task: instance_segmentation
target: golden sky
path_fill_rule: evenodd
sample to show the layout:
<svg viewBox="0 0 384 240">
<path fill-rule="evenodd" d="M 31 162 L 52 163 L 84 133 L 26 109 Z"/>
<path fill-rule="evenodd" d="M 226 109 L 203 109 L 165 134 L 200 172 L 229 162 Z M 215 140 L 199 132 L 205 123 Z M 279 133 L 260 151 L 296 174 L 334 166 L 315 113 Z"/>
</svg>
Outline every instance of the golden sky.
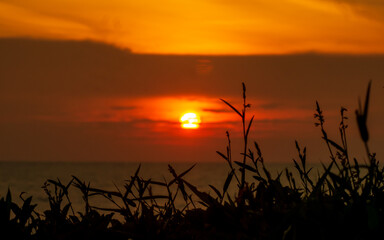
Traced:
<svg viewBox="0 0 384 240">
<path fill-rule="evenodd" d="M 248 0 L 231 1 L 227 0 L 166 0 L 162 1 L 148 0 L 85 0 L 81 1 L 69 0 L 0 0 L 0 37 L 24 37 L 58 39 L 86 39 L 100 41 L 131 49 L 134 53 L 189 54 L 274 54 L 304 52 L 349 53 L 384 53 L 384 5 L 380 1 L 370 0 L 366 1 L 360 0 Z"/>
</svg>

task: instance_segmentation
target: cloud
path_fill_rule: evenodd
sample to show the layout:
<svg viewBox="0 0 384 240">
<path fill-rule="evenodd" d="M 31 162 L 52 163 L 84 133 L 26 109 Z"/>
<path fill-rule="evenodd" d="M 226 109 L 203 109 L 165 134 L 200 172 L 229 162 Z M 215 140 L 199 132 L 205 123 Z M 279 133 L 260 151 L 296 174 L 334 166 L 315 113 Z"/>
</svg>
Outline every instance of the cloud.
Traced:
<svg viewBox="0 0 384 240">
<path fill-rule="evenodd" d="M 260 119 L 254 120 L 255 124 L 283 124 L 296 123 L 294 124 L 306 123 L 311 122 L 312 124 L 312 119 L 308 120 L 309 119 L 290 118 L 281 118 L 277 119 Z"/>
<path fill-rule="evenodd" d="M 57 0 L 52 3 L 45 0 L 26 1 L 14 0 L 1 0 L 0 5 L 0 36 L 30 36 L 36 38 L 65 39 L 90 39 L 131 48 L 136 52 L 144 53 L 205 54 L 259 54 L 315 51 L 320 52 L 361 52 L 366 53 L 378 51 L 383 52 L 381 44 L 383 37 L 379 34 L 375 35 L 378 31 L 376 24 L 354 18 L 352 22 L 345 18 L 344 12 L 334 6 L 332 0 L 325 1 L 291 0 L 272 1 L 264 0 L 246 0 L 236 1 L 218 0 L 206 1 L 202 0 L 190 1 L 126 1 L 112 0 L 108 1 L 96 0 L 86 2 Z M 370 17 L 382 18 L 382 8 L 380 2 L 371 0 L 367 3 L 341 0 L 336 2 L 351 4 L 359 11 Z M 212 75 L 216 70 L 212 63 L 200 60 L 195 62 L 194 73 L 200 76 Z M 369 41 L 362 45 L 362 40 Z M 355 29 L 360 29 L 357 34 Z"/>
<path fill-rule="evenodd" d="M 124 111 L 136 109 L 138 107 L 132 106 L 111 106 L 110 108 L 111 110 L 120 111 Z"/>
<path fill-rule="evenodd" d="M 329 0 L 339 4 L 344 5 L 349 7 L 351 10 L 357 14 L 366 18 L 375 20 L 384 23 L 384 2 L 380 0 Z"/>
<path fill-rule="evenodd" d="M 221 109 L 209 108 L 208 108 L 201 109 L 205 112 L 209 112 L 218 113 L 230 112 L 230 110 L 226 109 Z"/>
<path fill-rule="evenodd" d="M 121 28 L 121 16 L 109 14 L 111 5 L 105 4 L 102 7 L 97 4 L 80 4 L 70 1 L 56 1 L 52 4 L 48 4 L 43 0 L 31 1 L 0 0 L 0 18 L 3 23 L 0 27 L 4 36 L 27 36 L 60 39 L 85 39 L 102 40 L 108 42 L 108 39 L 116 38 L 124 32 Z M 107 13 L 100 16 L 97 12 L 101 9 Z M 13 33 L 4 34 L 4 30 L 8 30 Z M 86 16 L 83 12 L 87 12 Z"/>
</svg>

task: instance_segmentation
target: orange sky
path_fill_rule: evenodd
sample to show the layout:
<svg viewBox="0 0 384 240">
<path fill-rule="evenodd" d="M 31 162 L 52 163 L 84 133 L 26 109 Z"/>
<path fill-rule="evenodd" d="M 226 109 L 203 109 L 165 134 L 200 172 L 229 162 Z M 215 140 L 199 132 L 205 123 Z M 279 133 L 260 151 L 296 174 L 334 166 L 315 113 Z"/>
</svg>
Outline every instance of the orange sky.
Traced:
<svg viewBox="0 0 384 240">
<path fill-rule="evenodd" d="M 1 0 L 0 5 L 0 37 L 25 37 L 59 39 L 88 39 L 105 42 L 129 49 L 136 53 L 187 54 L 274 54 L 298 52 L 369 53 L 384 53 L 384 25 L 383 4 L 377 1 L 356 0 L 242 0 L 238 1 L 218 0 L 194 0 L 189 1 L 167 0 L 162 1 L 146 0 L 139 1 L 131 0 L 86 0 L 82 1 L 68 0 L 36 0 L 32 1 L 14 0 Z"/>
<path fill-rule="evenodd" d="M 371 137 L 377 142 L 373 149 L 382 149 L 384 130 L 380 120 L 384 118 L 384 81 L 384 3 L 374 0 L 187 0 L 142 1 L 124 0 L 53 0 L 0 0 L 0 161 L 220 161 L 215 151 L 225 149 L 225 132 L 229 130 L 236 146 L 241 140 L 240 119 L 218 99 L 223 98 L 241 108 L 241 83 L 245 82 L 248 88 L 247 95 L 252 106 L 249 116 L 256 115 L 250 139 L 258 141 L 272 161 L 290 161 L 295 153 L 294 140 L 298 139 L 315 153 L 310 161 L 318 161 L 327 152 L 317 146 L 321 141 L 319 131 L 313 127 L 314 104 L 317 99 L 324 107 L 331 132 L 337 133 L 339 106 L 347 107 L 350 111 L 352 145 L 358 143 L 358 133 L 355 128 L 353 115 L 358 96 L 363 95 L 369 79 L 373 79 L 371 117 L 369 123 L 373 130 Z M 179 117 L 188 112 L 196 112 L 201 120 L 200 128 L 187 130 L 180 127 Z"/>
</svg>

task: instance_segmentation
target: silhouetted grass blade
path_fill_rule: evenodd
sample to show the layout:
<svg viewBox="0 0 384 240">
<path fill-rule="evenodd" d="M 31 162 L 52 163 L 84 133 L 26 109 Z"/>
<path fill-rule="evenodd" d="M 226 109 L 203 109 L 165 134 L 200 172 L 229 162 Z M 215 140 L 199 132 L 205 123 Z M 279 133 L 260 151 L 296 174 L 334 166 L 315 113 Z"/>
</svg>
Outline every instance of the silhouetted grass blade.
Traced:
<svg viewBox="0 0 384 240">
<path fill-rule="evenodd" d="M 364 110 L 363 108 L 362 110 L 360 98 L 359 101 L 359 109 L 355 111 L 358 125 L 361 137 L 364 142 L 368 142 L 369 138 L 369 136 L 367 126 L 367 122 L 366 124 L 368 114 L 369 98 L 370 94 L 371 80 L 368 85 L 366 96 Z"/>
<path fill-rule="evenodd" d="M 228 157 L 226 156 L 222 153 L 218 151 L 215 152 L 217 153 L 223 158 L 227 161 L 228 161 Z"/>
<path fill-rule="evenodd" d="M 212 185 L 209 185 L 210 188 L 214 190 L 214 191 L 221 200 L 222 198 L 222 196 L 220 192 L 217 188 Z"/>
<path fill-rule="evenodd" d="M 250 128 L 252 124 L 254 117 L 253 115 L 252 118 L 251 118 L 246 131 L 246 136 L 250 135 L 249 134 Z"/>
<path fill-rule="evenodd" d="M 188 186 L 188 187 L 201 201 L 205 203 L 209 206 L 211 206 L 216 203 L 217 203 L 215 199 L 213 198 L 208 194 L 204 192 L 199 191 L 196 187 L 189 183 L 184 180 L 185 185 Z"/>
<path fill-rule="evenodd" d="M 239 166 L 248 170 L 252 172 L 257 173 L 258 171 L 254 168 L 253 167 L 238 161 L 234 161 L 235 164 L 239 165 Z"/>
<path fill-rule="evenodd" d="M 223 186 L 223 196 L 226 193 L 231 182 L 234 175 L 234 169 L 232 169 L 232 170 L 228 175 Z"/>
<path fill-rule="evenodd" d="M 238 110 L 229 103 L 223 99 L 219 99 L 222 101 L 226 104 L 232 109 L 242 118 L 243 116 Z"/>
<path fill-rule="evenodd" d="M 179 175 L 177 175 L 173 168 L 169 165 L 168 165 L 170 170 L 173 175 L 175 179 L 174 179 L 168 184 L 169 186 L 173 184 L 175 181 L 179 180 L 190 171 L 194 168 L 196 164 L 195 164 L 188 169 Z"/>
<path fill-rule="evenodd" d="M 338 144 L 333 141 L 334 140 L 328 139 L 327 139 L 323 137 L 323 139 L 329 143 L 336 148 L 336 149 L 344 154 L 346 154 L 346 153 L 345 149 Z"/>
</svg>

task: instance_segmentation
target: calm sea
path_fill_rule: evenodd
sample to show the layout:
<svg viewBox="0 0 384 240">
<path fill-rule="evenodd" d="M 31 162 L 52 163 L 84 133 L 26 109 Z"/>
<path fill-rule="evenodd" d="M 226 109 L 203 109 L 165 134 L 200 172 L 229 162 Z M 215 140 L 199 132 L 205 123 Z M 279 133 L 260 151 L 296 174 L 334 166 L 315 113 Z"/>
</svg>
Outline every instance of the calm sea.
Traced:
<svg viewBox="0 0 384 240">
<path fill-rule="evenodd" d="M 62 162 L 58 163 L 38 162 L 0 162 L 0 196 L 4 197 L 9 187 L 11 189 L 12 199 L 20 203 L 19 193 L 25 192 L 24 197 L 32 196 L 32 202 L 38 205 L 37 210 L 41 212 L 49 207 L 47 197 L 42 187 L 44 183 L 47 179 L 59 179 L 65 184 L 69 182 L 72 175 L 76 176 L 86 182 L 90 182 L 90 186 L 107 190 L 116 190 L 116 186 L 123 190 L 124 182 L 132 176 L 140 163 L 80 163 Z M 209 192 L 213 192 L 208 185 L 210 184 L 222 190 L 224 182 L 229 171 L 229 169 L 225 162 L 221 163 L 198 163 L 192 171 L 187 174 L 185 179 L 196 186 L 200 190 Z M 144 178 L 150 178 L 154 180 L 165 180 L 170 181 L 172 178 L 169 172 L 167 163 L 141 163 L 140 176 Z M 83 211 L 84 203 L 79 192 L 74 187 L 70 194 L 74 208 L 79 211 Z M 277 172 L 282 170 L 287 167 L 292 170 L 292 164 L 269 164 L 268 169 L 276 176 Z M 172 163 L 172 165 L 179 174 L 194 164 L 191 163 Z M 99 198 L 91 199 L 96 205 L 111 206 L 111 203 Z M 235 184 L 233 184 L 231 189 L 235 189 Z M 285 176 L 281 179 L 285 180 Z M 179 202 L 180 206 L 183 204 Z"/>
</svg>

